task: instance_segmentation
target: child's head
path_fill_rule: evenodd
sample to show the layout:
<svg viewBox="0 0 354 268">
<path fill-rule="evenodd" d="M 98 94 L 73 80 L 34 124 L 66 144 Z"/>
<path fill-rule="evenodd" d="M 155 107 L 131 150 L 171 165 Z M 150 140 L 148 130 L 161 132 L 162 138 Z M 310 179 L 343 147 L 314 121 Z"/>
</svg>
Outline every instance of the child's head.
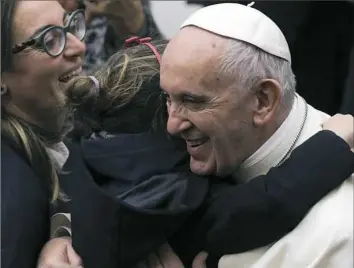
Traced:
<svg viewBox="0 0 354 268">
<path fill-rule="evenodd" d="M 147 132 L 153 129 L 160 131 L 165 129 L 167 117 L 165 103 L 159 84 L 159 62 L 151 47 L 144 44 L 140 44 L 132 47 L 125 48 L 112 55 L 109 59 L 93 76 L 97 79 L 99 86 L 99 90 L 90 76 L 81 76 L 72 81 L 68 88 L 68 97 L 75 109 L 75 123 L 78 128 L 84 129 L 87 134 L 99 131 L 105 131 L 111 133 L 136 133 Z M 167 44 L 167 41 L 160 41 L 151 43 L 161 56 Z"/>
</svg>

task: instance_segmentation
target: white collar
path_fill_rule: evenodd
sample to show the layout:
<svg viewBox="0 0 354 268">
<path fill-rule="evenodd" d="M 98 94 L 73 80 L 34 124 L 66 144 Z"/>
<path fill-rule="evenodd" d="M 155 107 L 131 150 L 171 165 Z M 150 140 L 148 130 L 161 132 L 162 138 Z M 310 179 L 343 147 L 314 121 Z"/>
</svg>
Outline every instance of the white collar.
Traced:
<svg viewBox="0 0 354 268">
<path fill-rule="evenodd" d="M 292 149 L 304 126 L 307 115 L 307 104 L 303 98 L 296 94 L 293 106 L 288 116 L 274 134 L 251 156 L 242 163 L 234 174 L 234 177 L 241 182 L 246 182 L 257 176 L 266 174 L 271 167 L 277 166 L 282 159 L 288 156 L 288 154 Z"/>
<path fill-rule="evenodd" d="M 64 142 L 61 142 L 54 144 L 49 147 L 48 145 L 46 148 L 46 150 L 51 161 L 53 161 L 55 168 L 57 172 L 61 171 L 62 167 L 63 167 L 69 156 L 69 151 Z"/>
</svg>

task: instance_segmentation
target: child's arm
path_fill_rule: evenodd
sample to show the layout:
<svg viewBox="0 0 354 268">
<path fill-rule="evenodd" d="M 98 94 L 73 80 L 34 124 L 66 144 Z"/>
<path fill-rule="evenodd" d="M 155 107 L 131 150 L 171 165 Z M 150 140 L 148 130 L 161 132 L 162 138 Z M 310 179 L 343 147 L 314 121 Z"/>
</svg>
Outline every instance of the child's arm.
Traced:
<svg viewBox="0 0 354 268">
<path fill-rule="evenodd" d="M 171 241 L 175 251 L 185 261 L 190 262 L 195 255 L 201 250 L 208 251 L 210 258 L 216 260 L 223 255 L 242 252 L 268 245 L 276 241 L 296 227 L 312 207 L 316 203 L 332 190 L 337 187 L 354 172 L 354 155 L 345 141 L 329 131 L 321 131 L 293 151 L 292 156 L 280 166 L 272 169 L 265 175 L 257 177 L 245 184 L 239 185 L 229 185 L 225 184 L 222 188 L 218 188 L 208 203 L 202 217 L 198 216 L 190 223 L 188 228 L 179 233 L 177 241 Z M 187 259 L 183 258 L 182 254 L 187 254 Z M 191 244 L 198 245 L 194 249 Z"/>
<path fill-rule="evenodd" d="M 354 172 L 354 155 L 347 144 L 333 133 L 329 131 L 321 131 L 294 150 L 290 158 L 279 167 L 271 169 L 268 174 L 255 178 L 246 184 L 227 187 L 221 190 L 208 209 L 203 222 L 208 223 L 214 223 L 208 229 L 205 244 L 205 250 L 218 254 L 237 253 L 264 246 L 276 241 L 297 226 L 313 205 L 338 186 Z M 322 150 L 318 149 L 326 145 Z M 216 217 L 214 222 L 212 217 Z"/>
</svg>

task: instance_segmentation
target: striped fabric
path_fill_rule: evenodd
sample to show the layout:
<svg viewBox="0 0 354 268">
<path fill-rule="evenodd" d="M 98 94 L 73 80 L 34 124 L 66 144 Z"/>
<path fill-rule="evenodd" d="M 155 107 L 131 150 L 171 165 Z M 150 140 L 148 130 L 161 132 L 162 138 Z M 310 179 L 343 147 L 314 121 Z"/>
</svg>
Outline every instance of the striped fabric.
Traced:
<svg viewBox="0 0 354 268">
<path fill-rule="evenodd" d="M 85 39 L 86 47 L 86 53 L 83 66 L 84 71 L 88 74 L 92 74 L 103 63 L 113 54 L 122 47 L 124 40 L 129 36 L 121 36 L 111 27 L 107 23 L 107 19 L 104 17 L 95 17 L 87 27 L 87 31 Z M 135 34 L 142 37 L 149 36 L 155 39 L 156 38 L 160 38 L 161 36 L 151 13 L 151 10 L 149 0 L 141 0 L 143 5 L 145 16 L 145 23 L 140 31 Z"/>
</svg>

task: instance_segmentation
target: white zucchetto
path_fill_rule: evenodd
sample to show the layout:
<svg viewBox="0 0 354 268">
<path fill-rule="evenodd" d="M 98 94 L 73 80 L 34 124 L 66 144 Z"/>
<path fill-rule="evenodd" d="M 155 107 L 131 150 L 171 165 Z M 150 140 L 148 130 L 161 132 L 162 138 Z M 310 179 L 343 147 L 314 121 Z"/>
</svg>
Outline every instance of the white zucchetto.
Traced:
<svg viewBox="0 0 354 268">
<path fill-rule="evenodd" d="M 194 26 L 222 36 L 243 41 L 253 45 L 271 54 L 284 59 L 291 63 L 291 54 L 286 40 L 282 32 L 274 22 L 263 13 L 252 7 L 234 3 L 223 3 L 209 6 L 199 9 L 185 20 L 180 28 L 183 28 L 187 26 Z"/>
</svg>

